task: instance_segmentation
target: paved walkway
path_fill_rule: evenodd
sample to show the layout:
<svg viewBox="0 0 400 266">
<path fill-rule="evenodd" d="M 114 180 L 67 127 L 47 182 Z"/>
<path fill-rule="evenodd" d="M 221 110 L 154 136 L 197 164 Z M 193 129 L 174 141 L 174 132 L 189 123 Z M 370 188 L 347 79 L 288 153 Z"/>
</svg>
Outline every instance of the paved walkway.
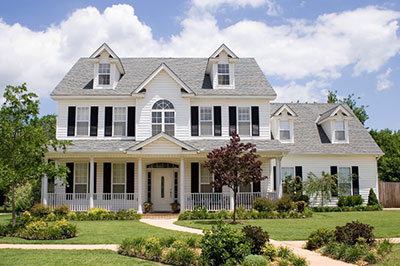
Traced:
<svg viewBox="0 0 400 266">
<path fill-rule="evenodd" d="M 107 250 L 118 251 L 118 247 L 119 245 L 114 244 L 92 245 L 70 244 L 0 244 L 0 249 L 20 249 L 41 250 Z"/>
<path fill-rule="evenodd" d="M 141 219 L 140 221 L 147 224 L 158 227 L 171 230 L 185 232 L 190 233 L 203 235 L 203 234 L 202 230 L 198 229 L 188 228 L 189 227 L 180 226 L 173 223 L 177 221 L 176 217 L 175 219 Z"/>
</svg>

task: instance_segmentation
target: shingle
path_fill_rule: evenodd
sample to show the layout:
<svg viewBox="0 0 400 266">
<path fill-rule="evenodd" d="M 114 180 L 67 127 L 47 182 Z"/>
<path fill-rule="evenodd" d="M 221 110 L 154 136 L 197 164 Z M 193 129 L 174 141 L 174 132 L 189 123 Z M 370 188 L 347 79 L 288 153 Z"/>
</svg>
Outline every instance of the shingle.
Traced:
<svg viewBox="0 0 400 266">
<path fill-rule="evenodd" d="M 211 83 L 209 77 L 206 73 L 208 58 L 121 58 L 126 74 L 122 76 L 115 89 L 106 89 L 96 90 L 90 89 L 93 83 L 93 65 L 89 58 L 80 58 L 56 87 L 50 95 L 57 96 L 66 95 L 70 96 L 89 95 L 128 95 L 135 89 L 157 68 L 164 63 L 175 73 L 198 95 L 235 95 L 276 96 L 275 92 L 267 80 L 254 58 L 240 58 L 236 64 L 235 71 L 235 89 L 211 89 Z"/>
</svg>

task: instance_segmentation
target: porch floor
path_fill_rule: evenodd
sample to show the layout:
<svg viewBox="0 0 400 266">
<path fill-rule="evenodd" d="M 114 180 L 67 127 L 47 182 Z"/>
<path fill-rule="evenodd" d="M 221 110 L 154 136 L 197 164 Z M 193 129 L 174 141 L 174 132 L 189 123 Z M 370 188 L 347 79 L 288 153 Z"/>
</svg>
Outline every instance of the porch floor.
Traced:
<svg viewBox="0 0 400 266">
<path fill-rule="evenodd" d="M 173 213 L 144 213 L 146 214 L 142 214 L 142 219 L 178 219 L 179 214 Z"/>
</svg>

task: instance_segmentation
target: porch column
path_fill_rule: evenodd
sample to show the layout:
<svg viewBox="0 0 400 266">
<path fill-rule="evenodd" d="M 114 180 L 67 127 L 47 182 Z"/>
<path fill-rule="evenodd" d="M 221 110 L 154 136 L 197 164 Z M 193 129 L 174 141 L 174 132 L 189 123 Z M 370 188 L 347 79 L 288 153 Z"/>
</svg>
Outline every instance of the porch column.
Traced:
<svg viewBox="0 0 400 266">
<path fill-rule="evenodd" d="M 144 213 L 143 212 L 142 206 L 143 204 L 143 190 L 142 185 L 143 187 L 142 168 L 142 158 L 139 158 L 138 161 L 138 207 L 137 212 L 140 214 Z"/>
<path fill-rule="evenodd" d="M 89 190 L 89 209 L 94 208 L 94 202 L 93 198 L 94 188 L 94 158 L 90 158 L 90 171 Z"/>
<path fill-rule="evenodd" d="M 184 160 L 182 157 L 180 160 L 180 212 L 183 213 L 185 209 L 185 194 L 184 187 L 185 189 L 184 180 Z"/>
<path fill-rule="evenodd" d="M 234 209 L 234 192 L 231 188 L 230 190 L 230 210 L 233 211 Z"/>
<path fill-rule="evenodd" d="M 48 205 L 48 177 L 46 176 L 45 175 L 42 179 L 42 202 L 44 205 Z"/>
<path fill-rule="evenodd" d="M 276 189 L 277 197 L 280 198 L 282 197 L 282 186 L 281 169 L 281 162 L 282 158 L 280 157 L 278 158 L 276 158 L 276 174 L 277 176 L 276 181 L 277 179 Z"/>
</svg>

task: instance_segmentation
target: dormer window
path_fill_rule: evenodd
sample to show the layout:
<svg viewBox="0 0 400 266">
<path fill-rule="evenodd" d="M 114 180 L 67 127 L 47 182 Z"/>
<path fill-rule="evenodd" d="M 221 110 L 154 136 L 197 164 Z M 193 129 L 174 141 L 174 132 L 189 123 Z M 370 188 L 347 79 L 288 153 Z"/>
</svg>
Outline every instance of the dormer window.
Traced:
<svg viewBox="0 0 400 266">
<path fill-rule="evenodd" d="M 280 140 L 287 141 L 289 141 L 291 139 L 290 132 L 290 122 L 287 120 L 280 120 L 279 125 L 279 134 Z"/>
<path fill-rule="evenodd" d="M 230 85 L 229 67 L 229 64 L 218 64 L 218 85 Z"/>
<path fill-rule="evenodd" d="M 110 85 L 110 77 L 111 73 L 110 68 L 110 64 L 105 63 L 101 63 L 99 64 L 98 77 L 98 84 L 101 85 Z"/>
<path fill-rule="evenodd" d="M 345 135 L 345 125 L 344 121 L 336 121 L 334 122 L 335 130 L 335 140 L 338 141 L 344 141 L 346 140 Z"/>
</svg>

